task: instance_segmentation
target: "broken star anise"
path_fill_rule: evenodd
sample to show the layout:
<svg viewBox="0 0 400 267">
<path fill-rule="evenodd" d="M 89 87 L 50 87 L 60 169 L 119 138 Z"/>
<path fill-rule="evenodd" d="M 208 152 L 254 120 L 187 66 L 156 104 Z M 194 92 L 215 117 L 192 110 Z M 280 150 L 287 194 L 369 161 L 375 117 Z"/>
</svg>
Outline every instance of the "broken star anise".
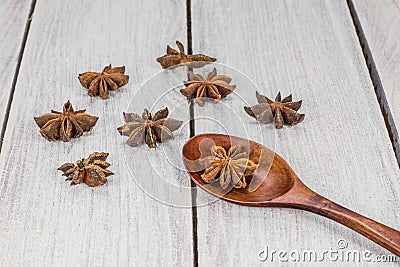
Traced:
<svg viewBox="0 0 400 267">
<path fill-rule="evenodd" d="M 107 181 L 106 177 L 115 174 L 107 169 L 110 165 L 110 163 L 106 162 L 106 158 L 108 157 L 109 153 L 101 152 L 93 152 L 88 158 L 76 161 L 76 165 L 72 163 L 66 163 L 57 169 L 63 171 L 63 176 L 67 176 L 66 181 L 71 180 L 71 185 L 76 185 L 82 183 L 84 183 L 90 187 L 94 187 L 104 185 Z"/>
<path fill-rule="evenodd" d="M 165 69 L 182 64 L 188 65 L 188 66 L 196 68 L 202 67 L 207 64 L 216 61 L 216 59 L 202 54 L 188 55 L 184 53 L 184 47 L 182 43 L 178 41 L 175 41 L 179 49 L 179 52 L 167 45 L 167 54 L 163 56 L 156 59 L 161 65 Z"/>
<path fill-rule="evenodd" d="M 124 74 L 125 72 L 125 66 L 117 67 L 112 68 L 110 63 L 110 65 L 105 67 L 101 73 L 95 72 L 87 72 L 83 73 L 78 76 L 80 82 L 82 86 L 88 89 L 88 96 L 99 96 L 104 99 L 108 98 L 110 90 L 114 91 L 123 86 L 127 84 L 129 80 L 129 76 Z"/>
<path fill-rule="evenodd" d="M 282 99 L 280 92 L 276 95 L 275 101 L 273 101 L 267 97 L 256 92 L 256 97 L 259 104 L 249 107 L 245 106 L 244 108 L 248 115 L 254 117 L 258 121 L 262 123 L 270 123 L 275 121 L 275 128 L 282 128 L 284 124 L 292 126 L 303 121 L 305 116 L 305 115 L 297 112 L 301 106 L 302 100 L 295 102 L 292 101 L 292 94 Z"/>
<path fill-rule="evenodd" d="M 201 74 L 196 74 L 192 72 L 189 72 L 189 81 L 185 81 L 184 84 L 186 88 L 180 90 L 181 93 L 189 99 L 195 98 L 198 105 L 200 106 L 204 106 L 205 100 L 208 98 L 212 98 L 216 102 L 230 94 L 236 87 L 236 85 L 230 85 L 231 79 L 229 76 L 222 75 L 218 75 L 215 67 L 208 75 L 205 80 Z"/>
<path fill-rule="evenodd" d="M 253 174 L 258 165 L 249 159 L 247 152 L 242 152 L 241 148 L 238 144 L 229 148 L 228 153 L 222 146 L 213 146 L 211 149 L 211 155 L 200 159 L 199 161 L 202 167 L 206 168 L 204 172 L 201 176 L 206 183 L 210 183 L 218 179 L 221 187 L 225 190 L 231 184 L 236 188 L 245 188 L 247 184 L 245 177 Z"/>
<path fill-rule="evenodd" d="M 176 130 L 181 126 L 183 122 L 172 118 L 167 118 L 169 113 L 168 108 L 166 108 L 156 112 L 153 117 L 151 114 L 146 108 L 141 116 L 135 113 L 123 113 L 124 119 L 126 124 L 122 126 L 117 129 L 121 135 L 128 136 L 129 137 L 126 143 L 131 146 L 137 146 L 141 145 L 145 142 L 150 148 L 155 148 L 158 141 L 160 143 L 174 138 L 174 134 L 172 132 Z"/>
<path fill-rule="evenodd" d="M 98 117 L 89 115 L 85 113 L 85 110 L 74 111 L 72 105 L 69 101 L 63 105 L 63 112 L 51 110 L 51 113 L 44 114 L 38 117 L 33 118 L 39 127 L 41 135 L 49 141 L 53 141 L 60 140 L 67 142 L 71 140 L 71 138 L 77 138 L 81 136 L 83 132 L 87 132 L 91 130 L 96 124 Z"/>
</svg>

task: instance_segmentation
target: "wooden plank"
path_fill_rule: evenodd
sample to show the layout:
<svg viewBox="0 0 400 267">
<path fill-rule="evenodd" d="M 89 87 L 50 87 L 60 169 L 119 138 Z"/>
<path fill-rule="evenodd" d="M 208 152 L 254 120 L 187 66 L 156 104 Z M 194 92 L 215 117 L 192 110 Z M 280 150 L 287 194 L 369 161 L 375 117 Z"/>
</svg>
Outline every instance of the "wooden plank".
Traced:
<svg viewBox="0 0 400 267">
<path fill-rule="evenodd" d="M 400 37 L 400 0 L 365 1 L 355 0 L 353 2 L 370 49 L 382 83 L 383 88 L 393 120 L 398 132 L 400 128 L 400 91 L 397 86 L 400 82 L 400 45 L 398 41 Z M 400 150 L 400 145 L 399 140 L 395 140 L 395 144 Z"/>
<path fill-rule="evenodd" d="M 3 125 L 3 121 L 6 113 L 7 105 L 10 95 L 14 75 L 18 61 L 18 57 L 20 50 L 26 24 L 28 17 L 31 1 L 27 0 L 20 1 L 2 0 L 0 2 L 0 48 L 0 82 L 2 89 L 0 95 L 0 125 Z"/>
<path fill-rule="evenodd" d="M 245 102 L 255 105 L 255 86 L 225 66 L 216 66 L 220 74 L 233 75 L 232 83 L 237 84 L 236 95 L 229 96 L 218 105 L 208 104 L 205 108 L 195 107 L 196 134 L 208 132 L 224 132 L 260 141 L 274 150 L 288 162 L 303 181 L 313 190 L 346 207 L 395 228 L 400 229 L 400 186 L 397 180 L 400 174 L 368 73 L 349 12 L 345 1 L 280 1 L 207 1 L 193 0 L 192 5 L 192 23 L 193 51 L 216 57 L 218 61 L 244 73 L 258 85 L 263 93 L 273 98 L 280 89 L 283 96 L 292 93 L 295 100 L 303 99 L 303 106 L 300 111 L 306 114 L 305 120 L 297 126 L 276 130 L 270 125 L 261 127 L 245 114 L 243 108 Z M 332 221 L 307 212 L 285 209 L 273 209 L 236 206 L 226 202 L 219 201 L 198 208 L 199 266 L 254 266 L 266 263 L 258 261 L 258 253 L 267 246 L 271 250 L 297 251 L 314 250 L 320 255 L 324 249 L 338 249 L 336 242 L 343 237 L 348 243 L 348 250 L 371 250 L 373 255 L 390 253 L 362 236 Z M 325 258 L 324 265 L 337 266 L 338 263 Z M 206 202 L 203 190 L 198 190 L 200 202 Z M 280 265 L 276 255 L 273 263 Z"/>
<path fill-rule="evenodd" d="M 189 116 L 187 101 L 179 103 L 174 98 L 182 99 L 177 90 L 167 91 L 166 83 L 158 83 L 157 89 L 152 82 L 137 95 L 138 86 L 162 69 L 155 59 L 164 53 L 166 44 L 171 44 L 176 40 L 186 40 L 186 6 L 183 0 L 161 1 L 114 1 L 110 0 L 99 2 L 42 0 L 37 3 L 17 85 L 0 161 L 1 176 L 0 207 L 0 265 L 15 266 L 21 265 L 66 266 L 126 266 L 137 265 L 154 266 L 161 262 L 168 266 L 189 266 L 193 263 L 192 218 L 191 209 L 184 209 L 160 202 L 177 193 L 161 187 L 157 180 L 168 179 L 178 185 L 180 200 L 191 203 L 190 192 L 181 187 L 190 180 L 184 171 L 169 163 L 165 155 L 180 155 L 180 147 L 189 135 L 189 127 L 184 127 L 178 133 L 175 141 L 167 143 L 156 150 L 151 150 L 146 147 L 132 148 L 125 145 L 126 138 L 120 136 L 115 128 L 123 124 L 122 115 L 123 111 L 142 113 L 144 107 L 157 109 L 167 105 L 177 118 L 187 121 Z M 49 143 L 41 137 L 32 117 L 48 112 L 51 108 L 59 111 L 69 98 L 76 109 L 86 108 L 89 114 L 98 115 L 100 119 L 92 132 L 68 143 L 58 142 Z M 71 187 L 65 182 L 57 168 L 61 163 L 75 161 L 95 151 L 105 151 L 110 153 L 108 160 L 112 165 L 109 169 L 115 173 L 105 186 L 93 189 L 82 185 Z M 128 85 L 120 89 L 107 100 L 89 97 L 78 81 L 77 74 L 89 70 L 100 70 L 109 63 L 116 66 L 125 65 L 130 78 Z M 151 180 L 156 194 L 150 196 L 140 187 L 144 177 Z"/>
</svg>

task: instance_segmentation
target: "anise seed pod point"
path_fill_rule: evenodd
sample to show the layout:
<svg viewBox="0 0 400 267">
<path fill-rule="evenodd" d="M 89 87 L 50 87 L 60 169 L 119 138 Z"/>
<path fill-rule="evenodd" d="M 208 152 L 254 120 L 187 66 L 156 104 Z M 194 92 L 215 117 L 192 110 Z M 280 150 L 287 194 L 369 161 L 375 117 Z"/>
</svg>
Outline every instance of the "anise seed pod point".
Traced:
<svg viewBox="0 0 400 267">
<path fill-rule="evenodd" d="M 167 45 L 167 54 L 156 59 L 164 69 L 172 68 L 181 65 L 187 65 L 194 68 L 199 68 L 205 65 L 216 61 L 217 59 L 201 54 L 189 55 L 185 54 L 184 47 L 182 43 L 176 40 L 176 44 L 179 50 L 179 52 Z"/>
<path fill-rule="evenodd" d="M 256 97 L 259 104 L 249 107 L 245 106 L 244 109 L 248 115 L 254 118 L 261 123 L 269 123 L 275 120 L 275 126 L 277 129 L 282 128 L 284 124 L 291 126 L 298 124 L 304 120 L 305 115 L 298 112 L 302 104 L 302 100 L 295 102 L 292 101 L 292 94 L 282 99 L 280 91 L 275 98 L 275 101 L 273 101 L 267 97 L 256 92 Z"/>
<path fill-rule="evenodd" d="M 105 67 L 101 73 L 95 72 L 86 72 L 78 75 L 78 78 L 81 84 L 84 88 L 88 89 L 88 96 L 99 96 L 104 99 L 107 99 L 109 96 L 109 91 L 115 91 L 119 88 L 127 84 L 129 80 L 129 76 L 125 74 L 125 66 L 117 67 L 112 68 L 110 63 L 110 65 Z"/>
<path fill-rule="evenodd" d="M 117 128 L 118 131 L 121 135 L 129 137 L 125 144 L 135 147 L 141 145 L 145 143 L 151 148 L 155 148 L 157 142 L 160 143 L 174 138 L 174 134 L 172 132 L 178 129 L 182 125 L 183 121 L 175 120 L 177 119 L 167 118 L 169 113 L 167 106 L 166 108 L 160 110 L 155 113 L 154 116 L 146 109 L 144 111 L 141 116 L 135 113 L 123 113 L 124 119 L 126 124 Z"/>
<path fill-rule="evenodd" d="M 85 110 L 81 110 L 75 111 L 74 110 L 69 100 L 64 105 L 62 112 L 51 110 L 51 113 L 44 114 L 38 117 L 34 117 L 35 122 L 39 126 L 41 135 L 49 141 L 53 141 L 60 140 L 66 142 L 70 141 L 73 138 L 78 138 L 85 132 L 91 131 L 96 124 L 98 119 L 98 117 L 90 115 L 85 113 Z"/>
<path fill-rule="evenodd" d="M 94 152 L 87 158 L 81 160 L 77 160 L 76 165 L 72 163 L 66 163 L 59 167 L 58 170 L 63 171 L 63 176 L 67 176 L 66 181 L 72 180 L 70 186 L 79 184 L 84 183 L 90 187 L 94 187 L 104 185 L 107 181 L 106 177 L 115 174 L 107 169 L 110 165 L 106 160 L 109 154 L 104 152 Z"/>
</svg>

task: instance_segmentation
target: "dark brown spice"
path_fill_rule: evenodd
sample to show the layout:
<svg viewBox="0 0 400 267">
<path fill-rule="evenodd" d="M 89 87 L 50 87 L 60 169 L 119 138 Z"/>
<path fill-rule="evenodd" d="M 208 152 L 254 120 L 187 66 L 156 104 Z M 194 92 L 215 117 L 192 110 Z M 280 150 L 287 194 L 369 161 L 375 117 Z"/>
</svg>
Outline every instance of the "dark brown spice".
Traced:
<svg viewBox="0 0 400 267">
<path fill-rule="evenodd" d="M 166 55 L 160 57 L 156 59 L 161 65 L 165 69 L 177 66 L 183 64 L 195 68 L 203 67 L 205 65 L 216 61 L 216 59 L 202 54 L 188 55 L 184 53 L 184 47 L 182 43 L 178 41 L 175 41 L 179 49 L 179 52 L 167 45 Z"/>
<path fill-rule="evenodd" d="M 206 79 L 200 74 L 196 74 L 192 72 L 189 72 L 189 81 L 185 81 L 184 84 L 187 87 L 179 91 L 189 99 L 196 99 L 196 103 L 200 106 L 204 106 L 204 104 L 207 98 L 211 98 L 217 103 L 221 99 L 232 93 L 236 87 L 236 85 L 230 85 L 231 77 L 224 75 L 218 75 L 215 67 L 208 75 Z"/>
<path fill-rule="evenodd" d="M 76 161 L 76 165 L 72 163 L 66 163 L 57 169 L 63 171 L 63 176 L 67 176 L 66 181 L 71 180 L 71 185 L 76 185 L 82 183 L 84 183 L 90 187 L 94 187 L 104 185 L 107 181 L 107 177 L 114 174 L 114 173 L 106 169 L 111 165 L 106 160 L 109 154 L 104 152 L 93 152 L 88 158 Z"/>
<path fill-rule="evenodd" d="M 254 118 L 258 121 L 262 123 L 270 123 L 274 121 L 276 128 L 282 128 L 284 124 L 292 126 L 303 121 L 305 116 L 306 115 L 296 112 L 301 108 L 302 100 L 295 102 L 292 101 L 292 94 L 282 99 L 280 92 L 276 95 L 275 101 L 273 101 L 267 97 L 256 92 L 256 97 L 259 104 L 249 107 L 245 106 L 244 108 L 247 114 Z"/>
<path fill-rule="evenodd" d="M 125 66 L 117 67 L 112 68 L 110 63 L 110 65 L 105 67 L 101 73 L 95 72 L 87 72 L 83 73 L 78 76 L 80 82 L 82 86 L 88 89 L 88 96 L 100 96 L 101 98 L 106 99 L 109 97 L 109 90 L 114 91 L 123 86 L 127 84 L 129 80 L 129 76 L 124 74 L 125 72 Z"/>
<path fill-rule="evenodd" d="M 50 141 L 63 140 L 61 141 L 67 142 L 71 140 L 71 138 L 77 138 L 81 136 L 83 132 L 87 132 L 91 130 L 97 124 L 98 117 L 89 115 L 85 113 L 85 110 L 74 111 L 72 105 L 69 100 L 65 105 L 64 103 L 63 112 L 51 110 L 51 113 L 44 114 L 38 117 L 35 117 L 34 119 L 38 126 L 43 137 Z"/>
<path fill-rule="evenodd" d="M 176 130 L 181 126 L 183 122 L 172 118 L 167 118 L 169 113 L 168 108 L 166 108 L 156 112 L 153 117 L 151 114 L 146 108 L 141 116 L 135 113 L 123 113 L 124 119 L 126 124 L 122 126 L 117 129 L 121 135 L 128 136 L 127 144 L 134 147 L 141 145 L 145 143 L 151 148 L 155 148 L 157 142 L 160 143 L 174 138 L 174 134 L 172 132 Z"/>
<path fill-rule="evenodd" d="M 240 145 L 230 147 L 227 152 L 222 146 L 213 146 L 211 149 L 211 156 L 207 156 L 199 159 L 200 164 L 205 168 L 206 168 L 204 172 L 201 176 L 206 183 L 211 183 L 219 179 L 220 186 L 224 189 L 228 188 L 229 184 L 231 184 L 236 188 L 245 188 L 247 184 L 245 177 L 253 174 L 258 165 L 249 159 L 247 152 L 243 152 Z"/>
</svg>

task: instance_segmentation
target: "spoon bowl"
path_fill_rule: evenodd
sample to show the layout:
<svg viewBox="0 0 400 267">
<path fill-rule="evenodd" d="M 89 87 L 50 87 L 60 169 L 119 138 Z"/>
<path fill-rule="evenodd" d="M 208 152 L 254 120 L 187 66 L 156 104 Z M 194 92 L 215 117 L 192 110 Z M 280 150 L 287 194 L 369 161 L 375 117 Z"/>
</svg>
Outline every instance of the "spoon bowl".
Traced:
<svg viewBox="0 0 400 267">
<path fill-rule="evenodd" d="M 208 192 L 215 196 L 231 202 L 252 206 L 259 206 L 276 198 L 286 193 L 293 187 L 296 176 L 289 166 L 289 168 L 280 168 L 278 167 L 287 164 L 285 161 L 271 150 L 255 142 L 244 139 L 231 136 L 215 134 L 209 135 L 198 135 L 185 144 L 183 151 L 183 155 L 185 166 L 189 171 L 194 182 Z M 209 185 L 200 177 L 203 171 L 198 159 L 208 152 L 215 145 L 222 146 L 227 150 L 233 145 L 240 145 L 242 149 L 248 152 L 249 158 L 255 163 L 259 165 L 252 178 L 249 189 L 242 190 L 229 188 L 224 191 L 217 183 Z"/>
<path fill-rule="evenodd" d="M 209 193 L 217 197 L 235 204 L 250 206 L 294 208 L 305 210 L 321 215 L 344 225 L 356 231 L 400 257 L 400 232 L 345 208 L 323 197 L 309 189 L 298 177 L 286 161 L 271 150 L 260 144 L 243 138 L 219 134 L 201 134 L 193 137 L 184 144 L 182 153 L 184 164 L 194 182 L 200 187 Z M 249 184 L 248 188 L 238 189 L 230 187 L 224 190 L 219 185 L 218 181 L 208 184 L 200 176 L 205 170 L 200 164 L 199 159 L 207 155 L 211 150 L 214 145 L 221 146 L 226 150 L 235 145 L 239 145 L 243 151 L 247 151 L 249 159 L 259 165 L 251 178 L 247 179 Z"/>
</svg>

